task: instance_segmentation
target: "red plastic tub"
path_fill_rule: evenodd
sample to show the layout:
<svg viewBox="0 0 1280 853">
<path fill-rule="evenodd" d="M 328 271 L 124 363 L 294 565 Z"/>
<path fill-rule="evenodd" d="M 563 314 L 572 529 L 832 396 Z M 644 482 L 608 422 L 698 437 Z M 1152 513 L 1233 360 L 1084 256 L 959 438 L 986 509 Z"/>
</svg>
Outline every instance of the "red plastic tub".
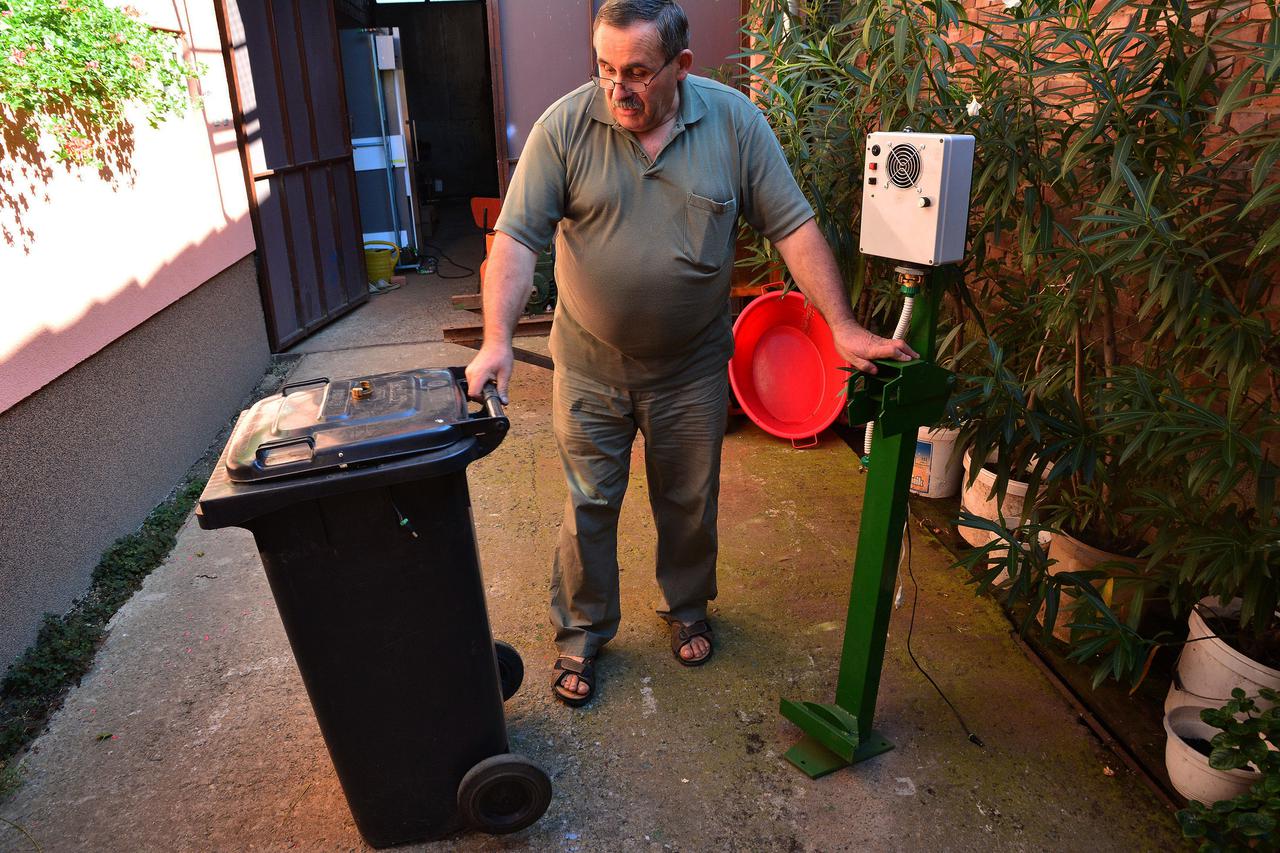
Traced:
<svg viewBox="0 0 1280 853">
<path fill-rule="evenodd" d="M 845 406 L 844 389 L 847 381 L 849 364 L 837 352 L 829 325 L 798 291 L 782 294 L 773 290 L 756 298 L 745 307 L 734 325 L 735 351 L 729 366 L 730 383 L 742 408 L 751 420 L 768 433 L 791 440 L 797 447 L 815 444 L 817 435 L 831 425 Z"/>
</svg>

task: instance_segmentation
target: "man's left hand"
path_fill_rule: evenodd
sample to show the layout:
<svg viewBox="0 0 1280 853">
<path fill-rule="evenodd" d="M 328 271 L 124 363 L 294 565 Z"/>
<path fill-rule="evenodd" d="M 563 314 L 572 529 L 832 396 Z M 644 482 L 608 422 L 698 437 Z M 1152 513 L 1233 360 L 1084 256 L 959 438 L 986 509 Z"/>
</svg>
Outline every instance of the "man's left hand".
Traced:
<svg viewBox="0 0 1280 853">
<path fill-rule="evenodd" d="M 811 218 L 783 238 L 777 239 L 774 243 L 801 292 L 814 304 L 831 326 L 837 351 L 857 369 L 870 374 L 878 372 L 872 359 L 894 359 L 904 361 L 919 357 L 904 341 L 887 339 L 871 333 L 856 322 L 834 257 L 815 220 Z"/>
<path fill-rule="evenodd" d="M 871 362 L 876 359 L 892 359 L 904 361 L 920 357 L 905 341 L 885 338 L 872 333 L 856 323 L 851 323 L 833 330 L 836 350 L 857 369 L 870 374 L 877 374 L 877 367 Z"/>
</svg>

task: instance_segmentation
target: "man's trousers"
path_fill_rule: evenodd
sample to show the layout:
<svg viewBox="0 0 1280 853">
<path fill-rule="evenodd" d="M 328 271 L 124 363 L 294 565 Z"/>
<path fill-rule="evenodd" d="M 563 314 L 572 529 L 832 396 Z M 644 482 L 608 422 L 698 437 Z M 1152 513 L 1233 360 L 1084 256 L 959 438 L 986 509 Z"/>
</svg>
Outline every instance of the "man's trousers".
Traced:
<svg viewBox="0 0 1280 853">
<path fill-rule="evenodd" d="M 656 577 L 662 595 L 658 615 L 688 623 L 706 617 L 707 602 L 716 596 L 717 518 L 721 447 L 727 418 L 728 379 L 724 370 L 677 387 L 651 391 L 633 391 L 605 385 L 556 364 L 553 388 L 553 427 L 566 478 L 568 495 L 553 569 L 550 612 L 560 653 L 591 657 L 616 634 L 620 618 L 617 524 L 629 477 L 632 445 L 638 432 L 643 435 L 649 498 L 657 532 Z"/>
</svg>

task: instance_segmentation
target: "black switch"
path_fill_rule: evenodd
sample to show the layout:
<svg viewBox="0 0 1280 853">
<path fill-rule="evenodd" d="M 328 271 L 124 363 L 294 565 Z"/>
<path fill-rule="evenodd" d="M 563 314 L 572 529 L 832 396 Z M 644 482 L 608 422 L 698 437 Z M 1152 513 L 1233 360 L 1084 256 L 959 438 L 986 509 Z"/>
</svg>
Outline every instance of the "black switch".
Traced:
<svg viewBox="0 0 1280 853">
<path fill-rule="evenodd" d="M 876 185 L 877 181 L 876 177 L 873 176 L 868 178 L 868 184 L 871 185 Z"/>
</svg>

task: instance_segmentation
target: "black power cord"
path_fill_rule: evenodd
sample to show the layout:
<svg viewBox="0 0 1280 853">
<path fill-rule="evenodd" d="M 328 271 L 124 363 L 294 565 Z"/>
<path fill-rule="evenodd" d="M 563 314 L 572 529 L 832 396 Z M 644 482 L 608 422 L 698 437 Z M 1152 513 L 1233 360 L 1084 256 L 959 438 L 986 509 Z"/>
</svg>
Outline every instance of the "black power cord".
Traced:
<svg viewBox="0 0 1280 853">
<path fill-rule="evenodd" d="M 979 737 L 968 725 L 961 714 L 942 689 L 917 660 L 911 648 L 911 644 L 918 601 L 919 585 L 914 575 L 912 565 L 912 543 L 909 517 L 905 526 L 907 549 L 907 566 L 908 574 L 913 584 L 913 599 L 906 645 L 907 652 L 912 662 L 920 672 L 929 682 L 951 710 L 965 732 L 969 741 L 980 747 L 985 748 L 985 744 Z"/>
<path fill-rule="evenodd" d="M 434 274 L 441 279 L 458 279 L 470 277 L 476 273 L 473 269 L 457 262 L 451 258 L 439 247 L 429 243 L 424 242 L 423 246 L 438 253 L 438 258 L 432 255 L 425 256 L 435 263 L 435 267 Z M 458 269 L 466 271 L 464 273 L 456 275 L 446 275 L 439 270 L 439 260 L 442 259 Z"/>
</svg>

